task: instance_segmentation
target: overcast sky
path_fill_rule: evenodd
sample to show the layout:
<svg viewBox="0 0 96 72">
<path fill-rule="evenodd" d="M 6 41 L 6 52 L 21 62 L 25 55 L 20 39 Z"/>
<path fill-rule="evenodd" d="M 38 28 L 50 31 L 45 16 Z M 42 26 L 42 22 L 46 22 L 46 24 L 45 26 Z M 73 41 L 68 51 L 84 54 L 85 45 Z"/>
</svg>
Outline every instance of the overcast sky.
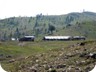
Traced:
<svg viewBox="0 0 96 72">
<path fill-rule="evenodd" d="M 16 17 L 19 16 L 34 16 L 41 13 L 44 15 L 57 15 L 66 14 L 72 12 L 82 12 L 84 8 L 85 12 L 86 11 L 96 12 L 96 7 L 95 9 L 96 5 L 96 0 L 0 0 L 0 18 L 6 18 L 16 16 Z"/>
</svg>

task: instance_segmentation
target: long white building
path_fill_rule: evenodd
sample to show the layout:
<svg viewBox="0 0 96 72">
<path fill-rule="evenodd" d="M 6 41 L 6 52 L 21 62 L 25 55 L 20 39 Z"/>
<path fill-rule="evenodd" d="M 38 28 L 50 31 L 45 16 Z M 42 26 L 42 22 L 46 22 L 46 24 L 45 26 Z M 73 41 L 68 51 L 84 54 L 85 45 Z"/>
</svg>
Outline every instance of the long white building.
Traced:
<svg viewBox="0 0 96 72">
<path fill-rule="evenodd" d="M 44 36 L 44 38 L 42 39 L 47 40 L 68 40 L 72 38 L 71 36 Z"/>
</svg>

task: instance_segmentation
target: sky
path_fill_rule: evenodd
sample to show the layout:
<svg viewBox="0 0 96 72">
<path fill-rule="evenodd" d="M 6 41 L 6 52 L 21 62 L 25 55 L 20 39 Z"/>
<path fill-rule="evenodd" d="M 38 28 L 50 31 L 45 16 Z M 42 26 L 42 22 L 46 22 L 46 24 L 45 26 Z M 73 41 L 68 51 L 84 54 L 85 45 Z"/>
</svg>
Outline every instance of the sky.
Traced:
<svg viewBox="0 0 96 72">
<path fill-rule="evenodd" d="M 36 16 L 38 14 L 42 13 L 44 15 L 59 15 L 66 14 L 72 12 L 83 12 L 83 10 L 87 11 L 96 12 L 96 7 L 95 9 L 96 5 L 96 0 L 0 0 L 0 19 L 11 17 L 26 16 Z"/>
</svg>

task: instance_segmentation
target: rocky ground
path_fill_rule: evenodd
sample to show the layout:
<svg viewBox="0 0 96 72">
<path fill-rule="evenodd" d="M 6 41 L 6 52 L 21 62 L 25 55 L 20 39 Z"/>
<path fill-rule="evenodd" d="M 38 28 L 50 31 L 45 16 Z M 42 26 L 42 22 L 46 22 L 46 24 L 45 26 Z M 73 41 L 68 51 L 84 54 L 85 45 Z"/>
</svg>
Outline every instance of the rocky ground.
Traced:
<svg viewBox="0 0 96 72">
<path fill-rule="evenodd" d="M 8 72 L 88 72 L 93 69 L 96 63 L 96 41 L 85 41 L 87 42 L 83 42 L 77 43 L 73 45 L 71 45 L 67 47 L 59 49 L 51 50 L 45 53 L 41 53 L 29 56 L 17 58 L 11 59 L 7 62 L 15 67 L 13 68 L 15 69 L 11 69 L 10 65 L 9 67 L 9 69 L 10 71 Z"/>
</svg>

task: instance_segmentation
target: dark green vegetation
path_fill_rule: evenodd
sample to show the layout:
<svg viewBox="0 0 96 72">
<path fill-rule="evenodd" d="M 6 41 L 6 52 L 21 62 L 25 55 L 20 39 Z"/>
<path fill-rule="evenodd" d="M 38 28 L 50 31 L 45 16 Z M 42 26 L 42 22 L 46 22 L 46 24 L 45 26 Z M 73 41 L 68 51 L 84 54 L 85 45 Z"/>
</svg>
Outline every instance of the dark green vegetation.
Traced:
<svg viewBox="0 0 96 72">
<path fill-rule="evenodd" d="M 40 14 L 35 17 L 13 17 L 0 20 L 0 38 L 2 39 L 6 39 L 10 40 L 11 36 L 12 37 L 18 38 L 21 37 L 25 35 L 34 35 L 40 39 L 40 37 L 44 36 L 45 35 L 74 35 L 72 36 L 79 35 L 83 35 L 89 38 L 94 39 L 96 36 L 96 13 L 88 12 L 84 12 L 80 13 L 71 13 L 64 15 L 59 15 L 55 16 L 57 15 L 51 16 L 53 15 L 49 16 Z"/>
<path fill-rule="evenodd" d="M 87 72 L 93 69 L 93 68 L 96 63 L 96 59 L 91 58 L 87 58 L 87 54 L 88 55 L 91 53 L 96 53 L 96 41 L 92 41 L 94 40 L 90 41 L 47 41 L 43 42 L 45 41 L 25 42 L 21 42 L 23 43 L 17 42 L 1 42 L 0 45 L 0 61 L 2 64 L 3 68 L 9 72 L 61 72 L 63 71 L 74 72 L 78 71 L 77 72 L 83 71 L 81 72 Z"/>
</svg>

